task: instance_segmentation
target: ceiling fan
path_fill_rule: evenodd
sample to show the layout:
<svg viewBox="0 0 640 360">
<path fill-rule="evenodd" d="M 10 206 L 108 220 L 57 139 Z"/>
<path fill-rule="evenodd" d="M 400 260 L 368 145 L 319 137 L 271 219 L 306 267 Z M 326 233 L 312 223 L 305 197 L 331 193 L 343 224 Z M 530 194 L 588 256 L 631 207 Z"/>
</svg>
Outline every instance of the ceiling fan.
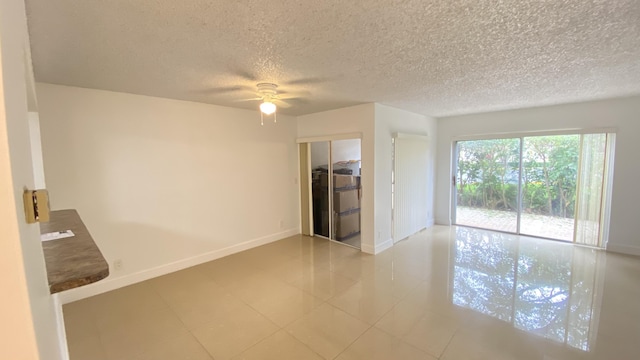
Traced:
<svg viewBox="0 0 640 360">
<path fill-rule="evenodd" d="M 301 98 L 297 96 L 288 96 L 285 94 L 278 94 L 277 89 L 278 85 L 271 83 L 257 83 L 257 93 L 258 97 L 250 99 L 244 99 L 238 101 L 261 101 L 259 107 L 261 115 L 261 125 L 264 125 L 264 115 L 273 115 L 274 119 L 274 124 L 277 120 L 277 116 L 276 112 L 278 107 L 287 108 L 292 106 L 285 100 L 297 100 Z"/>
<path fill-rule="evenodd" d="M 259 76 L 248 71 L 240 69 L 230 69 L 231 74 L 236 78 L 237 85 L 214 88 L 209 88 L 203 91 L 205 93 L 220 96 L 228 96 L 239 92 L 255 94 L 258 97 L 240 99 L 234 100 L 237 102 L 256 101 L 260 102 L 261 123 L 264 124 L 264 116 L 273 116 L 276 123 L 276 113 L 279 108 L 288 108 L 294 105 L 290 102 L 301 103 L 306 103 L 310 94 L 308 91 L 300 91 L 295 89 L 307 85 L 313 85 L 326 82 L 329 79 L 321 77 L 313 77 L 290 79 L 279 83 L 285 87 L 285 91 L 279 90 L 278 84 L 270 82 L 260 82 L 255 86 L 248 86 L 249 83 L 256 83 L 261 76 Z M 289 91 L 290 87 L 294 89 L 294 92 Z"/>
</svg>

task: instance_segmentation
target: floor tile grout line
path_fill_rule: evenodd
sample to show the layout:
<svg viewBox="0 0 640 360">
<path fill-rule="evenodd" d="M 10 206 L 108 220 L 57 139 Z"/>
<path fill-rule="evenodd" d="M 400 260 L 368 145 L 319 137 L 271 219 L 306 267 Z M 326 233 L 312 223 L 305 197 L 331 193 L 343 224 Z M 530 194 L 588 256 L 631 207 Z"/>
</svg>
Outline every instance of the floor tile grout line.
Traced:
<svg viewBox="0 0 640 360">
<path fill-rule="evenodd" d="M 301 341 L 292 334 L 285 328 L 281 328 L 277 331 L 262 339 L 258 342 L 250 346 L 234 357 L 240 356 L 241 355 L 247 351 L 265 341 L 270 337 L 281 331 L 292 337 L 295 341 L 303 345 L 312 352 L 317 355 L 321 358 L 325 358 L 324 357 L 311 348 L 306 344 Z"/>
<path fill-rule="evenodd" d="M 356 342 L 367 332 L 374 326 L 366 322 L 360 319 L 359 319 L 343 310 L 332 305 L 333 304 L 328 304 L 328 305 L 333 307 L 333 308 L 338 310 L 370 326 L 352 341 L 340 352 L 334 357 L 332 359 L 328 359 L 326 360 L 331 360 L 336 359 L 343 353 L 347 350 Z"/>
<path fill-rule="evenodd" d="M 220 284 L 213 279 L 207 277 L 210 279 L 224 290 L 226 294 L 230 295 L 236 300 L 246 305 L 250 308 L 268 321 L 278 329 L 274 333 L 270 334 L 265 337 L 261 339 L 256 343 L 251 345 L 240 353 L 234 356 L 240 355 L 243 352 L 277 332 L 283 328 L 281 327 L 263 314 L 245 301 L 245 300 L 238 296 L 228 291 L 226 287 Z M 187 331 L 205 350 L 209 354 L 211 358 L 215 360 L 214 355 L 210 353 L 193 332 L 184 322 L 184 321 L 170 304 L 168 304 L 171 310 L 181 322 Z M 216 320 L 211 320 L 211 321 L 201 324 L 197 327 L 203 327 Z"/>
<path fill-rule="evenodd" d="M 456 329 L 447 343 L 447 344 L 443 349 L 441 353 L 437 358 L 437 359 L 441 359 L 443 357 L 453 340 L 460 330 L 460 328 L 456 328 Z"/>
<path fill-rule="evenodd" d="M 227 291 L 229 294 L 250 308 L 268 321 L 275 326 L 278 330 L 272 333 L 261 339 L 257 342 L 251 345 L 238 354 L 233 357 L 240 355 L 252 347 L 265 340 L 279 331 L 282 330 L 290 334 L 285 328 L 309 313 L 305 314 L 301 317 L 290 322 L 286 326 L 282 327 L 276 323 L 267 316 L 239 296 Z M 321 299 L 314 296 L 317 299 L 321 300 L 321 303 L 309 312 L 310 312 L 322 305 L 326 302 Z M 224 290 L 227 288 L 223 286 Z M 193 332 L 189 329 L 190 333 Z M 299 340 L 296 338 L 297 342 Z M 204 326 L 205 324 L 200 325 Z M 210 354 L 212 357 L 214 356 Z"/>
<path fill-rule="evenodd" d="M 390 310 L 385 313 L 381 318 L 377 320 L 373 327 L 401 341 L 407 345 L 412 347 L 429 356 L 434 357 L 428 352 L 415 346 L 412 344 L 406 341 L 401 337 L 399 337 L 382 328 L 376 326 L 384 317 L 396 308 L 400 304 L 398 303 Z M 403 337 L 410 333 L 418 324 L 419 321 L 426 317 L 426 312 L 429 311 L 425 309 L 423 313 L 419 316 L 418 320 L 414 323 Z M 439 359 L 439 357 L 435 356 L 436 359 Z"/>
</svg>

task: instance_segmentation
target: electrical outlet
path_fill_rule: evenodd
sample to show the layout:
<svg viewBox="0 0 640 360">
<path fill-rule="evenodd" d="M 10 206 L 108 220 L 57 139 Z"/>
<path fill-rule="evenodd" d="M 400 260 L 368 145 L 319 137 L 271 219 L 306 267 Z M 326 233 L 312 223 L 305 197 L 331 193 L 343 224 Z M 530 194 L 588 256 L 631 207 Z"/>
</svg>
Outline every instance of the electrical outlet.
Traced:
<svg viewBox="0 0 640 360">
<path fill-rule="evenodd" d="M 118 271 L 122 269 L 123 265 L 123 261 L 120 259 L 116 259 L 118 260 L 113 261 L 113 267 L 115 271 Z"/>
<path fill-rule="evenodd" d="M 280 229 L 284 229 L 284 220 L 281 219 L 279 222 L 279 227 Z"/>
</svg>

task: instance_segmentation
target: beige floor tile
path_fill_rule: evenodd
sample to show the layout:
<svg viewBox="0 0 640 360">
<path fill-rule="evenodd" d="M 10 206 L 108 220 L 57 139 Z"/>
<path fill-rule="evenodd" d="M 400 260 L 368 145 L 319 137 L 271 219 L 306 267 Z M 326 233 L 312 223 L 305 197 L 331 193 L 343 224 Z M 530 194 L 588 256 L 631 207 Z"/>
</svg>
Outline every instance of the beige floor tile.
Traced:
<svg viewBox="0 0 640 360">
<path fill-rule="evenodd" d="M 378 269 L 373 276 L 366 277 L 362 280 L 365 281 L 374 282 L 376 287 L 381 288 L 386 288 L 390 289 L 394 297 L 399 298 L 404 298 L 420 284 L 421 284 L 421 280 L 417 277 L 413 276 L 409 274 L 397 271 L 394 267 L 384 267 Z"/>
<path fill-rule="evenodd" d="M 350 254 L 352 255 L 340 257 L 332 261 L 329 266 L 330 270 L 336 273 L 351 279 L 357 281 L 369 276 L 373 276 L 379 268 L 375 262 L 367 256 L 356 254 Z"/>
<path fill-rule="evenodd" d="M 95 297 L 96 309 L 100 309 L 95 314 L 100 331 L 119 326 L 119 323 L 128 322 L 134 319 L 152 314 L 160 310 L 164 310 L 170 307 L 153 288 L 146 282 L 140 283 L 99 295 Z"/>
<path fill-rule="evenodd" d="M 426 353 L 410 345 L 395 337 L 375 328 L 371 328 L 335 359 L 340 360 L 388 360 L 392 359 L 413 360 L 435 360 L 436 358 L 430 356 Z"/>
<path fill-rule="evenodd" d="M 287 353 L 300 358 L 315 353 L 331 360 L 340 354 L 341 358 L 412 358 L 416 351 L 438 355 L 444 360 L 469 359 L 580 360 L 635 359 L 640 351 L 640 311 L 636 301 L 640 296 L 640 258 L 602 252 L 559 243 L 469 229 L 437 226 L 420 233 L 375 256 L 361 254 L 356 250 L 324 240 L 297 236 L 138 284 L 65 305 L 63 309 L 72 360 L 104 360 L 182 358 L 192 356 L 196 359 L 227 359 L 234 356 L 287 358 Z M 207 355 L 186 330 L 190 328 L 211 354 Z M 519 264 L 517 277 L 509 264 Z M 282 332 L 273 336 L 283 325 L 290 336 Z"/>
<path fill-rule="evenodd" d="M 226 293 L 221 285 L 219 285 L 210 278 L 194 268 L 191 268 L 156 278 L 148 281 L 154 290 L 170 305 L 190 301 L 195 298 L 213 298 L 221 296 Z"/>
<path fill-rule="evenodd" d="M 296 236 L 285 239 L 259 247 L 264 251 L 268 251 L 293 258 L 299 258 L 307 252 L 311 250 L 323 248 L 329 248 L 329 243 L 325 240 L 317 238 L 305 236 Z"/>
<path fill-rule="evenodd" d="M 348 256 L 359 256 L 363 253 L 358 249 L 338 243 L 334 242 L 329 242 L 330 247 L 329 248 L 333 258 L 336 258 Z"/>
<path fill-rule="evenodd" d="M 67 338 L 70 360 L 84 360 L 88 359 L 95 360 L 106 360 L 108 359 L 99 337 L 100 336 L 95 335 L 91 336 L 84 336 L 80 338 Z"/>
<path fill-rule="evenodd" d="M 299 340 L 307 345 L 313 350 L 322 356 L 327 359 L 332 359 L 345 349 L 356 339 L 369 328 L 369 325 L 334 307 L 325 303 L 310 313 L 287 327 L 287 331 Z"/>
<path fill-rule="evenodd" d="M 321 269 L 305 273 L 290 283 L 312 294 L 321 299 L 326 300 L 338 294 L 343 292 L 356 283 L 354 280 L 331 271 L 326 268 L 321 268 Z"/>
<path fill-rule="evenodd" d="M 417 322 L 402 339 L 408 343 L 436 357 L 440 357 L 454 335 L 457 329 L 457 321 L 438 314 L 427 312 Z"/>
<path fill-rule="evenodd" d="M 413 304 L 403 300 L 394 306 L 393 309 L 386 313 L 375 325 L 375 327 L 395 336 L 401 338 L 408 334 L 409 332 L 423 316 L 427 310 L 423 307 Z"/>
<path fill-rule="evenodd" d="M 328 245 L 324 247 L 314 247 L 307 250 L 303 252 L 296 258 L 301 260 L 307 263 L 312 264 L 319 267 L 329 267 L 332 260 L 339 258 L 331 251 L 331 247 L 332 246 Z M 330 241 L 324 240 L 328 243 Z"/>
<path fill-rule="evenodd" d="M 101 309 L 88 299 L 87 299 L 69 304 L 63 306 L 63 310 L 66 336 L 68 341 L 75 341 L 87 337 L 98 337 L 99 335 L 98 325 L 96 316 L 96 312 L 101 311 Z"/>
<path fill-rule="evenodd" d="M 164 309 L 153 312 L 143 313 L 122 321 L 118 324 L 112 323 L 108 328 L 102 329 L 100 334 L 101 340 L 109 359 L 119 359 L 125 357 L 129 357 L 140 354 L 151 344 L 185 335 L 189 332 L 184 325 L 171 309 Z"/>
<path fill-rule="evenodd" d="M 304 344 L 283 330 L 280 330 L 242 353 L 233 359 L 238 360 L 282 360 L 286 359 L 305 360 L 320 360 L 324 359 Z"/>
<path fill-rule="evenodd" d="M 180 319 L 190 331 L 202 325 L 228 316 L 239 309 L 246 307 L 246 304 L 240 299 L 229 294 L 224 294 L 217 297 L 212 297 L 202 298 L 194 297 L 193 299 L 172 305 L 172 308 Z"/>
<path fill-rule="evenodd" d="M 272 267 L 288 261 L 295 258 L 288 254 L 284 251 L 273 247 L 268 247 L 264 246 L 266 247 L 262 247 L 250 250 L 245 254 L 246 258 L 246 261 L 251 262 L 252 266 L 256 267 L 260 269 L 270 268 Z"/>
<path fill-rule="evenodd" d="M 250 347 L 272 334 L 278 331 L 278 327 L 266 318 L 248 306 L 245 306 L 228 313 L 228 315 L 194 329 L 192 333 L 210 354 L 217 360 L 229 359 L 241 353 Z"/>
<path fill-rule="evenodd" d="M 411 306 L 420 307 L 429 311 L 447 316 L 454 319 L 464 320 L 466 323 L 475 322 L 481 322 L 488 317 L 481 313 L 456 305 L 452 301 L 448 284 L 434 283 L 427 281 L 416 286 L 416 288 L 408 293 L 402 300 Z"/>
<path fill-rule="evenodd" d="M 483 359 L 510 360 L 524 360 L 545 359 L 541 350 L 540 341 L 522 334 L 518 334 L 515 330 L 509 328 L 503 325 L 499 325 L 494 329 L 480 328 L 469 329 L 457 332 L 448 345 L 440 358 L 444 360 L 479 360 Z M 565 358 L 562 357 L 557 360 Z"/>
<path fill-rule="evenodd" d="M 263 272 L 255 274 L 240 281 L 234 282 L 225 287 L 226 290 L 249 304 L 252 304 L 262 300 L 265 297 L 270 297 L 282 293 L 290 293 L 295 287 L 273 277 Z"/>
<path fill-rule="evenodd" d="M 133 360 L 213 360 L 213 359 L 200 343 L 191 334 L 187 334 L 182 336 L 151 344 L 143 353 L 133 358 Z"/>
<path fill-rule="evenodd" d="M 382 316 L 392 309 L 395 304 L 401 300 L 393 296 L 393 289 L 379 286 L 376 281 L 362 280 L 343 292 L 330 299 L 329 303 L 362 320 L 371 325 L 375 324 Z"/>
<path fill-rule="evenodd" d="M 291 259 L 281 263 L 275 264 L 264 269 L 266 274 L 284 282 L 291 283 L 301 276 L 307 275 L 326 268 L 323 266 L 319 266 L 310 264 L 299 259 Z"/>
<path fill-rule="evenodd" d="M 302 290 L 292 286 L 286 290 L 282 290 L 278 292 L 270 293 L 250 303 L 252 307 L 279 326 L 283 327 L 300 318 L 322 304 L 324 301 Z"/>
<path fill-rule="evenodd" d="M 243 255 L 243 253 L 239 253 L 199 265 L 193 268 L 212 279 L 217 283 L 223 286 L 225 286 L 231 283 L 241 281 L 245 278 L 255 275 L 259 270 L 248 257 Z"/>
<path fill-rule="evenodd" d="M 315 246 L 304 251 L 300 252 L 299 256 L 295 257 L 301 260 L 315 265 L 329 268 L 335 262 L 345 257 L 360 257 L 361 251 L 345 245 L 325 240 L 327 242 L 327 246 Z"/>
</svg>

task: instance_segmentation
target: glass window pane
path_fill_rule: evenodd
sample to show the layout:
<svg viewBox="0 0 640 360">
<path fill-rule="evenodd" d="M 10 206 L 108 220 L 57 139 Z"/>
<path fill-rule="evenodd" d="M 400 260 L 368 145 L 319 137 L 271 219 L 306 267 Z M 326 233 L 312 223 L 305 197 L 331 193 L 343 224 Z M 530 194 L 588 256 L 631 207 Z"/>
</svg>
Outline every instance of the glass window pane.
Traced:
<svg viewBox="0 0 640 360">
<path fill-rule="evenodd" d="M 520 139 L 502 139 L 463 141 L 458 142 L 457 193 L 456 224 L 516 233 L 517 227 Z"/>
</svg>

